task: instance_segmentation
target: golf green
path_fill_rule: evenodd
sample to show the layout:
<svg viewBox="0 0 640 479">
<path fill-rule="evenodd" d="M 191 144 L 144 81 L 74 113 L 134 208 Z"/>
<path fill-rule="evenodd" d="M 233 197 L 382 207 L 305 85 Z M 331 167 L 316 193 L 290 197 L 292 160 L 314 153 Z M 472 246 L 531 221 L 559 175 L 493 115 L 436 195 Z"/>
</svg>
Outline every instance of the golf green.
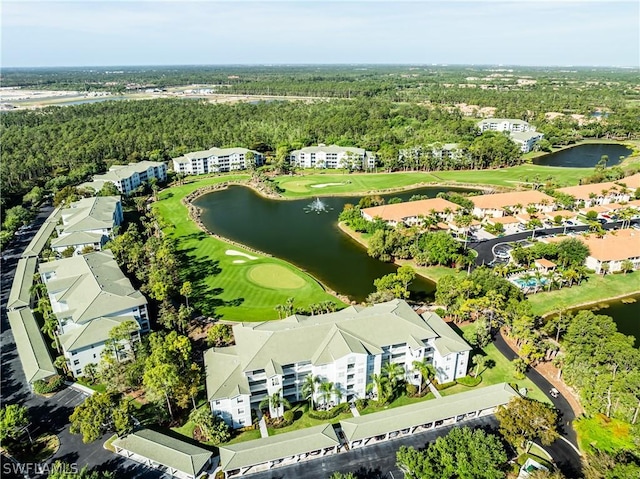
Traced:
<svg viewBox="0 0 640 479">
<path fill-rule="evenodd" d="M 305 280 L 299 276 L 293 271 L 287 268 L 277 264 L 258 264 L 248 269 L 247 276 L 250 282 L 262 287 L 274 289 L 298 289 L 305 286 Z"/>
</svg>

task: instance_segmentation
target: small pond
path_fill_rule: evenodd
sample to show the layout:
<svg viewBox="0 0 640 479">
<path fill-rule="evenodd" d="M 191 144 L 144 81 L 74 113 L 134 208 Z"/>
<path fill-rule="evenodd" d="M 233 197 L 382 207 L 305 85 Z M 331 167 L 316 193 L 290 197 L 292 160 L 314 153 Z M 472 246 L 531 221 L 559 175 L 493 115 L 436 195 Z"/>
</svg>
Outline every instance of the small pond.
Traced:
<svg viewBox="0 0 640 479">
<path fill-rule="evenodd" d="M 561 150 L 533 159 L 534 164 L 546 166 L 588 168 L 593 168 L 600 160 L 603 155 L 607 155 L 609 159 L 606 166 L 611 166 L 619 164 L 622 160 L 631 154 L 632 150 L 626 146 L 619 144 L 604 144 L 588 143 Z"/>
<path fill-rule="evenodd" d="M 374 289 L 373 280 L 395 271 L 396 265 L 381 262 L 369 256 L 364 248 L 337 228 L 337 217 L 347 203 L 357 204 L 361 196 L 339 197 L 321 197 L 320 201 L 327 211 L 318 213 L 309 210 L 313 199 L 287 201 L 266 199 L 247 187 L 232 186 L 227 189 L 202 196 L 193 203 L 202 210 L 201 220 L 208 229 L 223 236 L 293 263 L 324 283 L 330 288 L 357 301 L 363 301 Z M 405 200 L 416 194 L 434 197 L 441 191 L 464 191 L 459 189 L 430 187 L 380 196 L 387 198 L 399 197 Z M 410 288 L 422 296 L 431 295 L 435 289 L 435 284 L 418 276 Z"/>
</svg>

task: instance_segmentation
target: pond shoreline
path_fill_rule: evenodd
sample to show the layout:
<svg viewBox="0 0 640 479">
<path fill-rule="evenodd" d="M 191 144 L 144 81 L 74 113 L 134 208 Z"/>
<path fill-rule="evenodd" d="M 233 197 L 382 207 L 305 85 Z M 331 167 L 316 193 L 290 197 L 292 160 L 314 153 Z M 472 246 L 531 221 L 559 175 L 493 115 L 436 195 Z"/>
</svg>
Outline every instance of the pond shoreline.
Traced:
<svg viewBox="0 0 640 479">
<path fill-rule="evenodd" d="M 567 306 L 563 311 L 572 310 L 600 304 L 612 301 L 620 300 L 640 294 L 640 290 L 634 292 L 608 297 L 601 298 L 597 300 L 589 301 L 573 305 Z M 545 319 L 550 316 L 560 313 L 561 311 L 557 310 L 542 314 L 541 318 Z"/>
<path fill-rule="evenodd" d="M 196 226 L 209 236 L 228 244 L 259 255 L 269 258 L 273 258 L 291 265 L 293 267 L 311 278 L 322 287 L 324 291 L 333 296 L 347 305 L 354 303 L 348 297 L 333 290 L 317 278 L 299 266 L 295 264 L 260 250 L 230 239 L 209 230 L 204 224 L 201 219 L 202 210 L 193 204 L 193 201 L 209 193 L 223 190 L 228 188 L 228 186 L 245 186 L 250 188 L 268 198 L 274 199 L 269 193 L 265 193 L 246 183 L 240 182 L 223 182 L 212 185 L 208 185 L 197 189 L 182 198 L 181 202 L 187 209 L 188 218 L 196 224 Z"/>
</svg>

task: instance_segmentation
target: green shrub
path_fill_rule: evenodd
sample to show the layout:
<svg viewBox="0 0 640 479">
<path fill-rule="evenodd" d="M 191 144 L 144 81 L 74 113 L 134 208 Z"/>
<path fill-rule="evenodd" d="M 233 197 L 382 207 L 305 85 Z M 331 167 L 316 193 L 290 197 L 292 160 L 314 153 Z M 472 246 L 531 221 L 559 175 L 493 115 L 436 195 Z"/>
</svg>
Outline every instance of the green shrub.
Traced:
<svg viewBox="0 0 640 479">
<path fill-rule="evenodd" d="M 336 417 L 340 414 L 349 410 L 349 403 L 342 403 L 338 405 L 327 411 L 317 411 L 311 410 L 308 412 L 308 416 L 313 419 L 321 420 L 325 420 L 332 419 Z"/>
<path fill-rule="evenodd" d="M 482 379 L 482 376 L 474 377 L 470 376 L 466 376 L 460 378 L 456 380 L 457 383 L 465 386 L 472 387 L 476 386 L 481 383 Z"/>
<path fill-rule="evenodd" d="M 449 382 L 440 384 L 434 380 L 433 382 L 434 382 L 436 389 L 440 391 L 443 390 L 447 389 L 457 384 L 456 381 Z"/>
<path fill-rule="evenodd" d="M 290 424 L 293 422 L 294 418 L 294 412 L 290 410 L 286 410 L 283 415 L 284 421 L 289 423 Z"/>
<path fill-rule="evenodd" d="M 34 391 L 38 394 L 48 394 L 53 393 L 60 390 L 64 385 L 64 379 L 61 375 L 57 375 L 52 377 L 47 380 L 38 380 L 33 383 L 33 387 Z"/>
<path fill-rule="evenodd" d="M 410 383 L 407 383 L 405 387 L 406 393 L 407 395 L 411 397 L 416 396 L 418 390 L 416 386 Z"/>
<path fill-rule="evenodd" d="M 362 398 L 355 400 L 355 405 L 357 410 L 360 411 L 364 410 L 367 406 L 368 404 L 368 400 L 363 398 Z"/>
<path fill-rule="evenodd" d="M 441 308 L 437 308 L 435 311 L 435 315 L 436 314 L 442 318 L 444 318 L 445 317 L 447 313 L 446 313 L 445 309 Z"/>
</svg>

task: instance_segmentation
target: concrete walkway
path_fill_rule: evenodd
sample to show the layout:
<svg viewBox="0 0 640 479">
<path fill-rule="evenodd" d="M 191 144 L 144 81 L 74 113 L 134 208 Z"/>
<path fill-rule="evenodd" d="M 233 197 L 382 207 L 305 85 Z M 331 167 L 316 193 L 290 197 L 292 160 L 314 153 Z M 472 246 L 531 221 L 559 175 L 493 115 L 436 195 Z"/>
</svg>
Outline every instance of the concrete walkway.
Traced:
<svg viewBox="0 0 640 479">
<path fill-rule="evenodd" d="M 262 439 L 263 438 L 269 437 L 269 435 L 265 419 L 263 415 L 259 421 L 259 426 Z"/>
<path fill-rule="evenodd" d="M 433 393 L 436 398 L 441 398 L 442 396 L 435 386 L 432 382 L 429 382 L 428 386 L 429 386 L 430 391 Z"/>
<path fill-rule="evenodd" d="M 350 410 L 354 418 L 355 417 L 360 417 L 360 414 L 358 410 L 353 403 L 350 403 Z"/>
</svg>

